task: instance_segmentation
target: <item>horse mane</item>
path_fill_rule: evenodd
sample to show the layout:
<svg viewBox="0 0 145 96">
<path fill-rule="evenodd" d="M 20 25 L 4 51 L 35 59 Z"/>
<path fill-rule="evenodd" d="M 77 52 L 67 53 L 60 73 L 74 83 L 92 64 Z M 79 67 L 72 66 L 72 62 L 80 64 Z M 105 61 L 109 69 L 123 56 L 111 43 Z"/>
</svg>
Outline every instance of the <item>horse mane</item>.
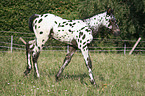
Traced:
<svg viewBox="0 0 145 96">
<path fill-rule="evenodd" d="M 99 14 L 103 13 L 104 11 L 100 12 L 95 12 L 87 16 L 82 17 L 82 19 L 80 20 L 84 20 L 92 17 Z"/>
<path fill-rule="evenodd" d="M 98 14 L 91 14 L 91 15 L 83 17 L 82 20 L 84 20 L 92 17 Z"/>
</svg>

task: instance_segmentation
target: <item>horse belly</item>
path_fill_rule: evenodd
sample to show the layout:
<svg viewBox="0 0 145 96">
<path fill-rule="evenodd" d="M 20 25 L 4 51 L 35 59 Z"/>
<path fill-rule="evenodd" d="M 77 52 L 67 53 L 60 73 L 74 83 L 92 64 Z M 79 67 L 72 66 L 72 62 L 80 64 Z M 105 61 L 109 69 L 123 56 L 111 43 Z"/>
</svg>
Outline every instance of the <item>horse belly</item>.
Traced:
<svg viewBox="0 0 145 96">
<path fill-rule="evenodd" d="M 73 39 L 73 34 L 69 32 L 65 31 L 59 31 L 61 32 L 56 32 L 53 34 L 53 38 L 62 42 L 68 43 L 72 43 L 71 42 Z"/>
</svg>

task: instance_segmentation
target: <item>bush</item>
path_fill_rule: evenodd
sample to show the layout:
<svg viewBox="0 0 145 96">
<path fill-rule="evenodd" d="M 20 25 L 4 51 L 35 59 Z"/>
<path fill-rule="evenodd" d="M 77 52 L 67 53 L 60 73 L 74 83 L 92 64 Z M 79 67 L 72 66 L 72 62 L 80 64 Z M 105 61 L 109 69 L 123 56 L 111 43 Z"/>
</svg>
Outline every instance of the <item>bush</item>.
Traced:
<svg viewBox="0 0 145 96">
<path fill-rule="evenodd" d="M 28 24 L 28 20 L 31 15 L 35 13 L 40 14 L 48 13 L 48 12 L 59 16 L 63 18 L 72 20 L 73 19 L 81 19 L 85 17 L 86 17 L 106 11 L 107 7 L 112 7 L 110 8 L 114 9 L 114 14 L 118 22 L 118 24 L 121 30 L 121 35 L 117 38 L 122 39 L 126 39 L 135 40 L 139 38 L 140 37 L 142 37 L 142 40 L 145 40 L 143 36 L 145 36 L 144 24 L 145 20 L 144 18 L 145 16 L 145 9 L 143 0 L 94 0 L 69 0 L 71 1 L 65 0 L 34 0 L 7 0 L 3 0 L 5 1 L 1 1 L 0 16 L 0 25 L 1 23 L 0 31 L 9 31 L 22 32 L 33 33 L 29 31 Z M 114 36 L 108 32 L 109 31 L 103 28 L 96 36 L 97 38 L 99 37 L 103 39 L 106 38 L 114 38 Z M 1 35 L 6 36 L 11 35 L 6 33 L 1 33 Z M 13 35 L 18 36 L 18 33 Z M 123 44 L 119 44 L 117 45 L 121 45 Z M 129 46 L 133 46 L 132 44 Z M 140 46 L 144 46 L 144 43 L 143 45 Z M 102 46 L 104 46 L 103 43 Z M 113 43 L 112 46 L 114 45 Z"/>
</svg>

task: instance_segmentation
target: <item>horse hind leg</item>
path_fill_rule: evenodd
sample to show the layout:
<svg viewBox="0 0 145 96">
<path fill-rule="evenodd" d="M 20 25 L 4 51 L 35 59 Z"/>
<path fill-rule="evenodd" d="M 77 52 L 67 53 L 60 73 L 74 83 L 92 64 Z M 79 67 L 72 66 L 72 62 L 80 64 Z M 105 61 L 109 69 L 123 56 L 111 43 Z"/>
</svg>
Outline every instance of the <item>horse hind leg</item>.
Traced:
<svg viewBox="0 0 145 96">
<path fill-rule="evenodd" d="M 39 78 L 41 76 L 39 74 L 37 61 L 39 57 L 40 53 L 41 49 L 42 50 L 45 43 L 48 39 L 50 37 L 45 36 L 45 34 L 42 35 L 45 37 L 41 38 L 42 34 L 39 38 L 39 36 L 34 40 L 36 40 L 34 48 L 32 53 L 32 57 L 34 69 L 34 76 Z M 43 33 L 43 32 L 42 31 L 42 33 Z"/>
<path fill-rule="evenodd" d="M 32 55 L 33 63 L 34 69 L 35 73 L 34 71 L 34 76 L 39 78 L 40 77 L 38 69 L 37 61 L 40 53 L 40 50 L 36 50 L 38 51 L 34 51 Z M 37 46 L 36 48 L 38 48 Z"/>
<path fill-rule="evenodd" d="M 68 52 L 64 60 L 62 67 L 61 67 L 56 75 L 56 82 L 62 73 L 64 69 L 69 63 L 70 62 L 72 57 L 76 50 L 76 48 L 72 46 L 70 46 L 69 49 L 69 54 Z"/>
<path fill-rule="evenodd" d="M 31 58 L 32 56 L 31 57 L 32 50 L 34 46 L 35 45 L 31 42 L 33 41 L 29 41 L 26 45 L 26 52 L 27 62 L 27 66 L 25 72 L 24 73 L 26 77 L 30 72 L 32 68 Z M 35 41 L 34 39 L 33 42 Z"/>
</svg>

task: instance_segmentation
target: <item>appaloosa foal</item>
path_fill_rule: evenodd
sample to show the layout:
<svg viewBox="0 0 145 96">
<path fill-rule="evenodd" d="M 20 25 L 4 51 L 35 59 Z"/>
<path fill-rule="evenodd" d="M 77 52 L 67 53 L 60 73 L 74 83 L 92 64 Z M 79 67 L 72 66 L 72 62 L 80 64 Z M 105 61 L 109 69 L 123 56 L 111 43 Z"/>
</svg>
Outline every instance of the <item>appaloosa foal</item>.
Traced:
<svg viewBox="0 0 145 96">
<path fill-rule="evenodd" d="M 93 35 L 92 30 L 95 30 L 95 32 L 102 26 L 104 26 L 112 30 L 115 35 L 118 35 L 120 31 L 120 30 L 117 24 L 116 25 L 116 20 L 112 13 L 112 10 L 110 9 L 109 8 L 106 12 L 99 14 L 87 19 L 83 20 L 67 20 L 49 13 L 40 15 L 36 14 L 32 15 L 29 20 L 29 26 L 30 30 L 34 32 L 36 37 L 36 39 L 32 41 L 29 41 L 26 45 L 27 62 L 28 64 L 25 72 L 24 72 L 26 76 L 29 73 L 32 68 L 31 63 L 31 52 L 32 54 L 32 58 L 35 72 L 35 76 L 40 77 L 38 70 L 37 64 L 37 60 L 39 56 L 39 54 L 43 47 L 45 43 L 49 38 L 50 36 L 57 40 L 64 42 L 68 44 L 69 44 L 70 51 L 69 52 L 66 56 L 65 58 L 62 66 L 58 72 L 56 76 L 56 79 L 58 79 L 66 66 L 68 65 L 71 59 L 77 48 L 81 50 L 83 56 L 86 64 L 87 69 L 88 67 L 89 74 L 91 81 L 92 84 L 95 84 L 95 81 L 92 72 L 92 65 L 90 57 L 88 51 L 88 46 L 87 46 L 93 39 Z"/>
</svg>

